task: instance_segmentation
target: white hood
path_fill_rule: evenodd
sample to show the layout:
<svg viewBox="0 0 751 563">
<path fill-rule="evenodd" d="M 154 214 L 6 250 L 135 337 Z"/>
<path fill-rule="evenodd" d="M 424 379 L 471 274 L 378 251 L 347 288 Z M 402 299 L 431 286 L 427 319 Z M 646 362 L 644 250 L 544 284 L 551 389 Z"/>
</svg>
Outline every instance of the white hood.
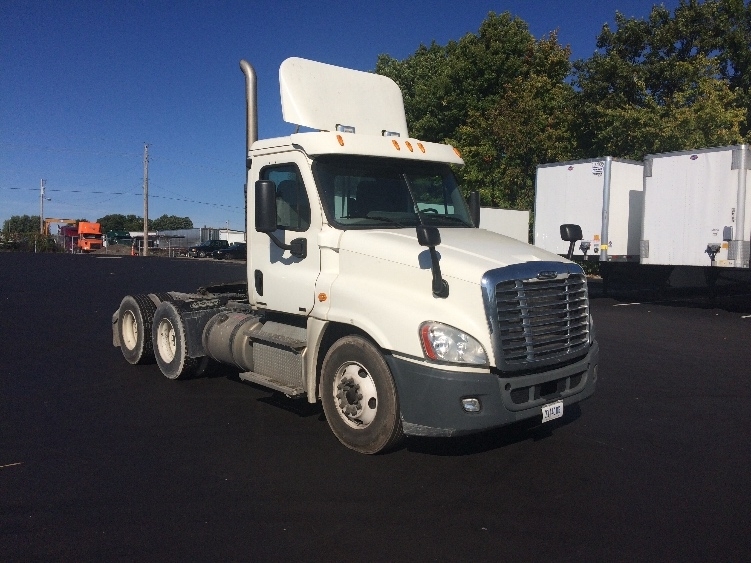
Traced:
<svg viewBox="0 0 751 563">
<path fill-rule="evenodd" d="M 443 277 L 462 280 L 470 283 L 479 284 L 486 271 L 514 264 L 538 261 L 567 261 L 560 256 L 508 237 L 482 229 L 462 228 L 441 228 L 440 233 L 442 242 L 436 249 L 440 258 L 440 265 Z M 430 269 L 429 249 L 419 246 L 415 229 L 405 229 L 391 230 L 382 230 L 351 230 L 344 232 L 340 240 L 339 249 L 423 270 Z"/>
</svg>

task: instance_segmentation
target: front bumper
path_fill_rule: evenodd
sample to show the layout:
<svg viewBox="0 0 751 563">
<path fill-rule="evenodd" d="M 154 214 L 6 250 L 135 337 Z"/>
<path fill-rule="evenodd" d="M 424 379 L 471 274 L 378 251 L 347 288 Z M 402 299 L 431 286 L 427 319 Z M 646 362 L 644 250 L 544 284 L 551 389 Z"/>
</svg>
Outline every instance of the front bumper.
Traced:
<svg viewBox="0 0 751 563">
<path fill-rule="evenodd" d="M 527 375 L 505 377 L 491 373 L 457 372 L 389 356 L 385 356 L 396 382 L 399 399 L 404 433 L 408 435 L 447 437 L 471 433 L 502 426 L 518 421 L 541 416 L 541 406 L 562 399 L 564 406 L 576 403 L 592 395 L 596 387 L 599 346 L 595 340 L 587 354 L 575 362 L 562 367 Z M 478 398 L 482 406 L 480 412 L 466 412 L 462 407 L 461 400 L 468 397 Z"/>
</svg>

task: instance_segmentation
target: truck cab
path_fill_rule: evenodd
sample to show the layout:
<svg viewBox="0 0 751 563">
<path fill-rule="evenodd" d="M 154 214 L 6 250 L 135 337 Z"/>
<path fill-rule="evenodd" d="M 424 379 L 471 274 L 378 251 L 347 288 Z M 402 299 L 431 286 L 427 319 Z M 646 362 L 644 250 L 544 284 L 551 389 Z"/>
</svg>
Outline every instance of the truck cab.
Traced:
<svg viewBox="0 0 751 563">
<path fill-rule="evenodd" d="M 459 151 L 448 145 L 426 142 L 409 137 L 399 86 L 385 77 L 296 58 L 286 60 L 279 69 L 284 120 L 312 131 L 272 139 L 256 140 L 255 71 L 243 60 L 248 103 L 247 138 L 247 285 L 206 289 L 195 295 L 151 296 L 140 309 L 126 299 L 113 317 L 114 340 L 133 364 L 153 353 L 164 374 L 175 379 L 198 369 L 204 356 L 239 368 L 241 378 L 311 402 L 321 401 L 330 428 L 343 445 L 363 453 L 376 453 L 394 447 L 406 435 L 447 437 L 476 432 L 535 417 L 544 422 L 561 416 L 565 407 L 591 395 L 595 389 L 599 353 L 590 311 L 586 279 L 580 267 L 554 254 L 479 228 L 479 205 L 467 206 L 451 167 L 463 165 Z"/>
<path fill-rule="evenodd" d="M 80 221 L 78 224 L 78 247 L 81 252 L 88 252 L 101 249 L 103 245 L 103 237 L 100 224 L 95 222 L 90 222 Z"/>
</svg>

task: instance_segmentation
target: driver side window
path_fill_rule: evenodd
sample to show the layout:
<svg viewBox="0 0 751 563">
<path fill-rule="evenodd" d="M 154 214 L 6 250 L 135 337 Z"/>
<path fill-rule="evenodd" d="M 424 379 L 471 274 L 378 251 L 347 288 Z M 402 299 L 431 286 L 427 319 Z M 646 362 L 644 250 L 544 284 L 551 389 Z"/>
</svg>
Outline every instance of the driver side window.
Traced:
<svg viewBox="0 0 751 563">
<path fill-rule="evenodd" d="M 305 187 L 297 167 L 293 165 L 269 166 L 262 170 L 261 179 L 273 181 L 276 186 L 277 227 L 279 229 L 300 232 L 308 230 L 310 223 L 310 206 Z"/>
</svg>

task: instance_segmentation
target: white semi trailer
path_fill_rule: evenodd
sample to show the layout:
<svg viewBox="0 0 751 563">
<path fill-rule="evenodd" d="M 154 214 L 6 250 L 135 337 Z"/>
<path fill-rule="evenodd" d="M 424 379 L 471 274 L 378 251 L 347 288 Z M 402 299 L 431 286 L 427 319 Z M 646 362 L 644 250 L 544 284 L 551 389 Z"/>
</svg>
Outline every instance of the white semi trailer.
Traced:
<svg viewBox="0 0 751 563">
<path fill-rule="evenodd" d="M 534 245 L 557 254 L 566 255 L 569 245 L 561 239 L 559 232 L 561 224 L 573 223 L 582 226 L 583 239 L 574 250 L 574 256 L 602 262 L 639 262 L 639 249 L 642 217 L 643 173 L 643 163 L 609 157 L 545 164 L 537 167 L 535 191 Z"/>
<path fill-rule="evenodd" d="M 751 198 L 747 195 L 751 158 L 747 144 L 649 155 L 644 159 L 644 206 L 642 236 L 640 252 L 642 265 L 697 266 L 749 269 L 749 248 L 751 237 Z"/>
<path fill-rule="evenodd" d="M 114 343 L 131 364 L 156 361 L 164 375 L 174 380 L 197 373 L 209 358 L 236 367 L 243 379 L 312 403 L 321 400 L 331 430 L 346 447 L 368 454 L 394 447 L 404 435 L 451 436 L 489 429 L 532 417 L 544 422 L 561 416 L 564 408 L 593 394 L 596 385 L 599 353 L 589 306 L 586 280 L 580 267 L 552 253 L 478 227 L 479 200 L 474 196 L 468 208 L 450 167 L 464 164 L 457 149 L 409 137 L 399 86 L 388 78 L 292 57 L 280 65 L 280 81 L 284 120 L 316 131 L 257 141 L 256 80 L 252 65 L 241 60 L 247 90 L 247 227 L 248 237 L 247 282 L 204 288 L 194 294 L 170 293 L 126 296 L 112 318 Z"/>
</svg>

